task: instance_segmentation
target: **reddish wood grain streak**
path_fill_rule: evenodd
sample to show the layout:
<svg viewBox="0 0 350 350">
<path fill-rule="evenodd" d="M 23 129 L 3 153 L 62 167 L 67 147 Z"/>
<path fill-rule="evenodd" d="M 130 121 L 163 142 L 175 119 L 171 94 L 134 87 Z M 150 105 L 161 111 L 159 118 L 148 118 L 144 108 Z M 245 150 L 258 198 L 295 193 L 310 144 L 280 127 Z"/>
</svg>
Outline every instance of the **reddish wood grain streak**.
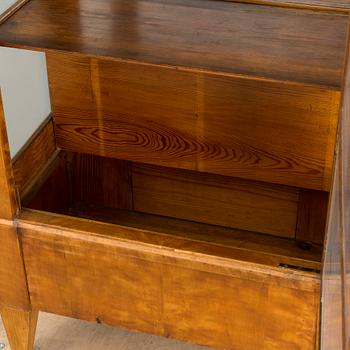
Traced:
<svg viewBox="0 0 350 350">
<path fill-rule="evenodd" d="M 314 189 L 329 190 L 339 103 L 339 92 L 332 89 L 294 84 L 258 80 L 176 70 L 168 68 L 76 56 L 64 54 L 51 53 L 47 55 L 54 117 L 57 127 L 57 143 L 61 148 L 73 151 L 153 164 L 162 165 Z"/>
<path fill-rule="evenodd" d="M 75 154 L 72 163 L 72 192 L 75 203 L 85 203 L 118 209 L 133 209 L 133 196 L 131 170 L 131 163 L 122 160 L 99 157 L 85 154 Z"/>
</svg>

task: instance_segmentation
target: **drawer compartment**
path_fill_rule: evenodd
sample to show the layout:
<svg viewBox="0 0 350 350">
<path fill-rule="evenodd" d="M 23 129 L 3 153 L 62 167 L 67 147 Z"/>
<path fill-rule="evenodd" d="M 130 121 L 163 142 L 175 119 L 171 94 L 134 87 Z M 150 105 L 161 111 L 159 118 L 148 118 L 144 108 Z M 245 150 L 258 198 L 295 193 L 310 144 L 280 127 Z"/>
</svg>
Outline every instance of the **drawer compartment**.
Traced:
<svg viewBox="0 0 350 350">
<path fill-rule="evenodd" d="M 47 167 L 46 176 L 24 193 L 22 200 L 24 207 L 16 220 L 22 244 L 31 302 L 33 306 L 45 311 L 183 340 L 220 349 L 255 348 L 313 350 L 317 335 L 320 292 L 320 273 L 322 246 L 315 243 L 309 243 L 302 247 L 297 243 L 295 228 L 299 210 L 300 190 L 296 188 L 158 167 L 89 155 L 62 152 Z M 265 216 L 266 222 L 257 218 Z"/>
<path fill-rule="evenodd" d="M 266 240 L 236 232 L 220 232 L 219 228 L 185 222 L 176 220 L 168 222 L 163 218 L 146 218 L 122 215 L 111 224 L 27 210 L 22 213 L 17 222 L 21 237 L 32 305 L 41 310 L 122 327 L 211 346 L 222 349 L 236 349 L 244 345 L 248 349 L 264 348 L 269 349 L 315 349 L 320 282 L 318 272 L 308 272 L 320 265 L 312 255 L 299 252 L 287 241 L 275 238 Z"/>
</svg>

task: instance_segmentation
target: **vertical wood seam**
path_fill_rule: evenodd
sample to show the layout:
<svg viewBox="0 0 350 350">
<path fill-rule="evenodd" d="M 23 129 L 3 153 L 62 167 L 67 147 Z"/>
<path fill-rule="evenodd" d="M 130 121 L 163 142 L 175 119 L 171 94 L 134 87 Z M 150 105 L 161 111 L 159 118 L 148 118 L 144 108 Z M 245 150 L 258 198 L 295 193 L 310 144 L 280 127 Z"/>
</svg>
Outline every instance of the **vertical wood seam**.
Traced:
<svg viewBox="0 0 350 350">
<path fill-rule="evenodd" d="M 14 228 L 16 232 L 17 238 L 17 249 L 18 249 L 22 267 L 23 267 L 23 271 L 25 279 L 26 292 L 28 304 L 29 309 L 31 309 L 31 296 L 30 296 L 28 279 L 27 268 L 25 262 L 23 251 L 22 236 L 16 220 L 14 220 L 13 223 Z"/>
<path fill-rule="evenodd" d="M 99 59 L 95 58 L 90 58 L 90 67 L 91 89 L 92 93 L 94 102 L 96 109 L 99 136 L 100 140 L 103 140 L 104 124 L 104 117 L 102 107 L 102 102 L 101 87 L 100 76 Z M 102 156 L 105 156 L 105 144 L 101 141 L 98 146 Z"/>
</svg>

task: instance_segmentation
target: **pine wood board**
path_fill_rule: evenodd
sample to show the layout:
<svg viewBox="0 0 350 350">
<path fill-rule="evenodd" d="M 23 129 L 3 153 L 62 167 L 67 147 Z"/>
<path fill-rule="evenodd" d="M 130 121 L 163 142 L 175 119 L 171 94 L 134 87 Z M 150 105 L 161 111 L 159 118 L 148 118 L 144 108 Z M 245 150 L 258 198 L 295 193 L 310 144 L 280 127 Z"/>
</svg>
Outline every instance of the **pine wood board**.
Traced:
<svg viewBox="0 0 350 350">
<path fill-rule="evenodd" d="M 205 73 L 178 70 L 173 68 L 87 57 L 62 53 L 49 53 L 47 58 L 53 113 L 56 129 L 57 144 L 62 149 L 144 163 L 185 169 L 319 190 L 328 190 L 330 185 L 340 95 L 338 91 L 329 88 Z"/>
</svg>

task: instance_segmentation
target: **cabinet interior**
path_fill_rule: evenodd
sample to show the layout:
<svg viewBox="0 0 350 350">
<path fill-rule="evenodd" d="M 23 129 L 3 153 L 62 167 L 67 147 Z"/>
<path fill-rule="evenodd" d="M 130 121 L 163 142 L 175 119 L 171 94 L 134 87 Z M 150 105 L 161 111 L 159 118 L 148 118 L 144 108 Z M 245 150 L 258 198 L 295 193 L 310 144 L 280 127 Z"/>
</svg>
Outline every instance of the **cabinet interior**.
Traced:
<svg viewBox="0 0 350 350">
<path fill-rule="evenodd" d="M 25 191 L 21 201 L 24 208 L 108 223 L 143 231 L 155 240 L 154 244 L 167 246 L 168 240 L 175 239 L 179 248 L 194 250 L 198 249 L 198 245 L 210 254 L 281 268 L 316 273 L 320 271 L 325 220 L 319 220 L 327 210 L 327 201 L 328 193 L 241 179 L 237 178 L 145 164 L 87 154 L 59 151 L 40 176 L 41 180 L 29 191 Z"/>
</svg>

